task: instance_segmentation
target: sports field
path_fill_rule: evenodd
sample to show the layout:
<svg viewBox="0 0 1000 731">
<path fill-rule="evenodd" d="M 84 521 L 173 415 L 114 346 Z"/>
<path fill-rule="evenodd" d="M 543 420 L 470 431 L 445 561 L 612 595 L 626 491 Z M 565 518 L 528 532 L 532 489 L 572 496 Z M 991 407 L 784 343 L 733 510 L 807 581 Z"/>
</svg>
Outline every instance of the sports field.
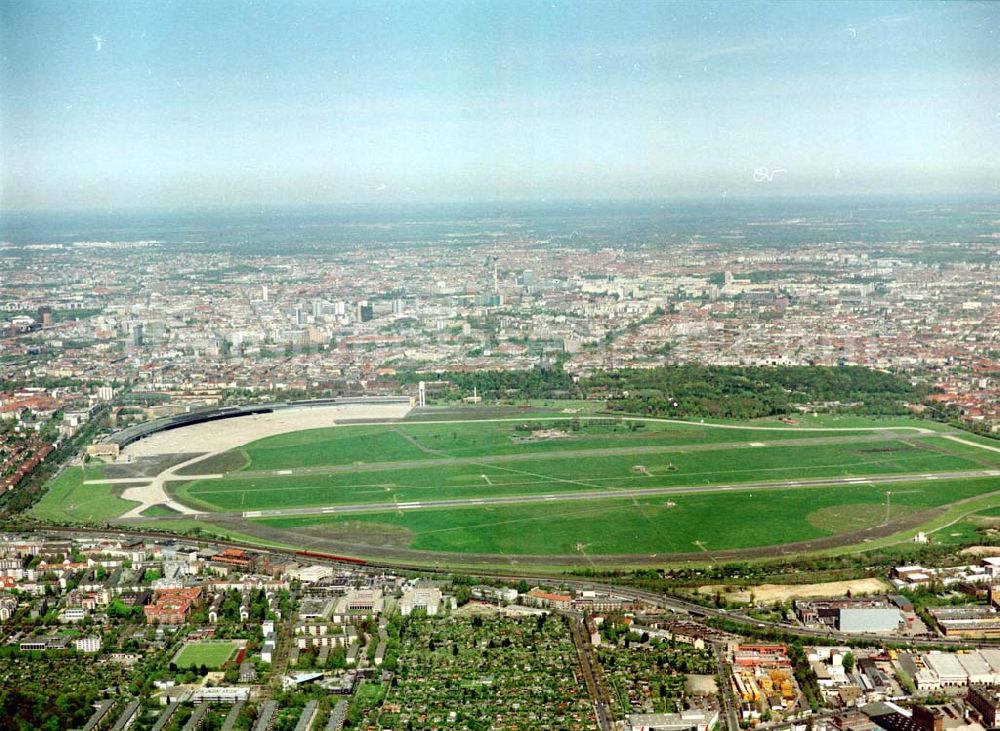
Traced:
<svg viewBox="0 0 1000 731">
<path fill-rule="evenodd" d="M 234 641 L 215 640 L 211 641 L 187 641 L 174 657 L 172 661 L 178 668 L 184 669 L 204 665 L 211 670 L 217 670 L 235 655 L 239 648 L 239 643 Z"/>
</svg>

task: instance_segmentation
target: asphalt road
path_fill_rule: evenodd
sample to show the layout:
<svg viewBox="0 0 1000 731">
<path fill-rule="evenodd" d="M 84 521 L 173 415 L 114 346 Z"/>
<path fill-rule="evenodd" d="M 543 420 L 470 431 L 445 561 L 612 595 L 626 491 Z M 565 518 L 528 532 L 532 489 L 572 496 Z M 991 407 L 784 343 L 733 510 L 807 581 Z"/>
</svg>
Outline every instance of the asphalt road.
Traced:
<svg viewBox="0 0 1000 731">
<path fill-rule="evenodd" d="M 726 721 L 726 728 L 730 731 L 740 731 L 738 711 L 739 705 L 734 696 L 728 665 L 725 658 L 725 644 L 717 642 L 712 644 L 712 649 L 716 662 L 719 681 L 719 690 L 723 703 L 723 711 Z"/>
<path fill-rule="evenodd" d="M 583 630 L 582 619 L 568 612 L 571 633 L 577 649 L 581 669 L 587 689 L 592 701 L 599 731 L 613 731 L 615 724 L 611 708 L 610 699 L 602 681 L 602 671 L 600 665 L 594 656 L 593 651 L 589 638 Z"/>
</svg>

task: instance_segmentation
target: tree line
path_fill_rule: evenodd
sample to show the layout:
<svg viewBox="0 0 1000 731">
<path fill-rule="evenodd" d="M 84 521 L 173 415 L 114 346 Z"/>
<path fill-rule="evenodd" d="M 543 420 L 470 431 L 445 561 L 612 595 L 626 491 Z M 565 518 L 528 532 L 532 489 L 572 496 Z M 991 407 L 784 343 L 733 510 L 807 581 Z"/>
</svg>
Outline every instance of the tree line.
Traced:
<svg viewBox="0 0 1000 731">
<path fill-rule="evenodd" d="M 920 402 L 928 395 L 926 386 L 913 384 L 896 374 L 855 366 L 721 366 L 696 364 L 670 365 L 647 369 L 617 369 L 601 371 L 576 379 L 558 364 L 519 371 L 484 370 L 438 374 L 412 372 L 397 375 L 402 381 L 412 383 L 420 380 L 443 379 L 453 387 L 440 397 L 458 399 L 477 393 L 485 400 L 568 398 L 605 399 L 610 410 L 645 415 L 747 419 L 795 413 L 804 408 L 833 408 L 840 412 L 873 415 L 908 414 L 907 404 Z"/>
</svg>

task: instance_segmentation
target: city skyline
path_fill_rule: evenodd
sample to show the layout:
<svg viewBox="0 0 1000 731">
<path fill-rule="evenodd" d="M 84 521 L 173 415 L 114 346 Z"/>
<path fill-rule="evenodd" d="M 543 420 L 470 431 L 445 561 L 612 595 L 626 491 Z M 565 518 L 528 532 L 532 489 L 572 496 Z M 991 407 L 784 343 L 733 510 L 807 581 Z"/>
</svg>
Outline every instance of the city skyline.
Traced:
<svg viewBox="0 0 1000 731">
<path fill-rule="evenodd" d="M 650 3 L 619 8 L 597 3 L 430 4 L 212 3 L 123 3 L 70 5 L 2 2 L 0 8 L 2 43 L 0 130 L 0 209 L 88 208 L 634 198 L 857 196 L 877 194 L 995 194 L 1000 153 L 992 142 L 1000 130 L 1000 81 L 993 72 L 1000 58 L 995 10 L 987 3 Z"/>
</svg>

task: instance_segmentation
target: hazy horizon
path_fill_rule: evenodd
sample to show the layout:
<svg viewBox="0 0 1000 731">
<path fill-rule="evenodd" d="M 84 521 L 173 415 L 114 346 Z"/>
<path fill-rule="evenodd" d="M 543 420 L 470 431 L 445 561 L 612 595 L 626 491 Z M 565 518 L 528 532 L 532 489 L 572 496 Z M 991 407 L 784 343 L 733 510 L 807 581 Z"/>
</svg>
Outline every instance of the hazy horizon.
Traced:
<svg viewBox="0 0 1000 731">
<path fill-rule="evenodd" d="M 329 205 L 375 205 L 577 201 L 828 198 L 879 196 L 990 196 L 1000 192 L 1000 11 L 990 3 L 851 2 L 567 4 L 561 2 L 324 4 L 319 2 L 75 3 L 0 0 L 0 209 L 6 211 Z"/>
<path fill-rule="evenodd" d="M 202 212 L 253 214 L 287 213 L 302 211 L 329 213 L 369 212 L 380 210 L 392 212 L 462 209 L 479 210 L 493 207 L 565 209 L 599 207 L 687 208 L 730 204 L 748 206 L 782 207 L 793 212 L 797 207 L 818 206 L 875 207 L 905 205 L 925 205 L 1000 204 L 997 194 L 992 192 L 936 192 L 896 193 L 891 191 L 871 193 L 841 193 L 783 194 L 770 191 L 758 194 L 752 190 L 744 193 L 730 193 L 725 196 L 699 194 L 656 197 L 575 197 L 501 198 L 395 199 L 379 198 L 347 201 L 289 202 L 248 201 L 242 202 L 188 202 L 177 204 L 98 205 L 29 207 L 0 209 L 0 216 L 113 216 L 117 215 L 164 214 L 182 214 Z"/>
</svg>

